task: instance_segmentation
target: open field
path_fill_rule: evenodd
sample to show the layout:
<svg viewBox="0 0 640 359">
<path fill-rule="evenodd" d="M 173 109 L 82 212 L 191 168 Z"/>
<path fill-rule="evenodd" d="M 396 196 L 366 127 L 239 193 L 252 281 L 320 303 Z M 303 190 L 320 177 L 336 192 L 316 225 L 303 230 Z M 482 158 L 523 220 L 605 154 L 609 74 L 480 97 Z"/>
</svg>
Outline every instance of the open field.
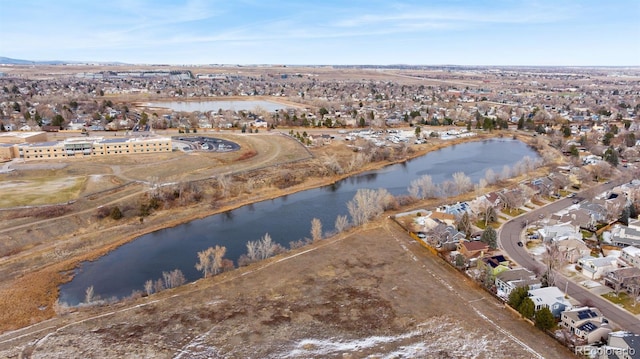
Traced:
<svg viewBox="0 0 640 359">
<path fill-rule="evenodd" d="M 428 357 L 435 358 L 529 358 L 533 357 L 566 358 L 571 354 L 553 340 L 541 334 L 529 324 L 517 318 L 501 304 L 414 242 L 390 221 L 384 219 L 366 228 L 337 238 L 322 241 L 261 263 L 135 301 L 99 308 L 83 308 L 26 330 L 0 335 L 0 357 L 16 357 L 21 353 L 34 357 L 63 358 L 83 356 L 91 352 L 94 357 L 219 358 L 225 357 L 298 358 Z"/>
<path fill-rule="evenodd" d="M 53 218 L 41 218 L 29 211 L 0 211 L 0 250 L 5 254 L 0 260 L 0 331 L 6 332 L 0 339 L 2 354 L 11 357 L 19 353 L 63 357 L 80 355 L 100 348 L 108 356 L 140 355 L 157 357 L 196 356 L 200 347 L 209 357 L 283 357 L 333 357 L 348 353 L 352 358 L 383 353 L 441 357 L 493 357 L 497 356 L 530 357 L 554 348 L 546 357 L 559 353 L 552 342 L 537 347 L 539 333 L 506 313 L 502 306 L 440 262 L 383 220 L 369 229 L 319 243 L 285 255 L 289 257 L 251 266 L 133 302 L 79 309 L 70 314 L 56 314 L 57 287 L 81 261 L 94 259 L 142 234 L 233 208 L 243 204 L 333 182 L 340 177 L 321 175 L 312 172 L 325 158 L 334 157 L 343 163 L 353 156 L 353 151 L 339 142 L 313 149 L 313 154 L 286 136 L 275 134 L 246 135 L 222 133 L 242 145 L 242 151 L 217 155 L 212 153 L 130 156 L 118 161 L 105 157 L 95 161 L 71 161 L 65 166 L 46 162 L 30 163 L 7 175 L 33 180 L 49 170 L 61 177 L 88 177 L 74 204 L 59 206 L 60 213 Z M 159 183 L 194 180 L 205 184 L 211 177 L 233 172 L 238 180 L 267 181 L 281 172 L 288 173 L 310 173 L 294 186 L 285 188 L 268 187 L 258 193 L 241 193 L 220 207 L 205 203 L 159 211 L 139 221 L 136 216 L 117 222 L 110 219 L 96 220 L 96 207 L 118 204 L 127 213 L 137 208 L 151 181 Z M 463 141 L 435 141 L 415 147 L 413 156 Z M 362 171 L 388 164 L 380 161 L 358 169 Z M 447 344 L 451 333 L 455 333 L 459 346 Z M 439 279 L 433 270 L 454 276 Z M 33 323 L 41 323 L 16 332 L 7 332 Z M 47 337 L 32 348 L 29 340 Z M 470 301 L 475 313 L 472 319 L 468 318 Z M 431 261 L 426 274 L 424 261 Z"/>
<path fill-rule="evenodd" d="M 77 197 L 84 186 L 86 180 L 91 180 L 81 177 L 73 177 L 59 178 L 46 177 L 42 178 L 35 178 L 27 181 L 19 180 L 13 180 L 5 181 L 0 184 L 0 190 L 4 193 L 0 200 L 0 207 L 15 207 L 23 205 L 36 205 L 65 202 Z"/>
</svg>

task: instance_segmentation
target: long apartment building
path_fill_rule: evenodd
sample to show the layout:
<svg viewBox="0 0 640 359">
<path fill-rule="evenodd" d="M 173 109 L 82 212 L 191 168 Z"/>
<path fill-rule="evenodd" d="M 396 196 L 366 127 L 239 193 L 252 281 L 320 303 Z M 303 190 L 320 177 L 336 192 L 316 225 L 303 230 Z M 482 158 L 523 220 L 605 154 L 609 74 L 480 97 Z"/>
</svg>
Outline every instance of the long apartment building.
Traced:
<svg viewBox="0 0 640 359">
<path fill-rule="evenodd" d="M 62 141 L 48 142 L 25 143 L 17 145 L 18 149 L 19 157 L 25 160 L 38 160 L 68 158 L 83 158 L 97 156 L 117 155 L 170 152 L 172 151 L 172 142 L 170 137 L 148 136 L 150 137 L 127 137 L 115 138 L 93 137 L 71 138 Z"/>
</svg>

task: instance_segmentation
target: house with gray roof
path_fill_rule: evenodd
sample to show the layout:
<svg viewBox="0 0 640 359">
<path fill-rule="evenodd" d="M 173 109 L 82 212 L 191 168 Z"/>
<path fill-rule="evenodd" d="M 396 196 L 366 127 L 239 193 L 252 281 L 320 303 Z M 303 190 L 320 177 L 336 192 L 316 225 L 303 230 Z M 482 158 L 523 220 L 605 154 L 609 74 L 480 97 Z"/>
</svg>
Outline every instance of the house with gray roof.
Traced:
<svg viewBox="0 0 640 359">
<path fill-rule="evenodd" d="M 581 307 L 562 312 L 561 319 L 561 325 L 566 328 L 579 339 L 586 341 L 589 344 L 605 341 L 611 331 L 612 331 L 608 321 L 597 308 L 589 307 Z"/>
<path fill-rule="evenodd" d="M 572 306 L 565 294 L 557 287 L 542 287 L 544 288 L 532 289 L 529 290 L 529 297 L 534 303 L 536 311 L 546 307 L 550 310 L 554 317 L 559 318 L 564 311 L 572 309 Z"/>
<path fill-rule="evenodd" d="M 601 278 L 611 271 L 618 268 L 618 261 L 617 257 L 610 256 L 604 257 L 592 257 L 590 256 L 579 259 L 577 264 L 582 268 L 582 274 L 587 277 L 591 279 L 596 280 Z"/>
<path fill-rule="evenodd" d="M 536 289 L 541 288 L 541 284 L 540 280 L 536 278 L 535 274 L 527 269 L 523 268 L 517 268 L 502 272 L 496 275 L 495 282 L 498 293 L 499 296 L 506 300 L 514 289 L 521 287 L 529 287 L 529 289 Z"/>
<path fill-rule="evenodd" d="M 635 246 L 640 247 L 640 220 L 636 219 L 634 220 L 630 220 L 628 226 L 620 225 L 618 224 L 613 226 L 611 233 L 610 240 L 612 244 L 620 247 Z"/>
<path fill-rule="evenodd" d="M 609 333 L 607 340 L 607 345 L 602 347 L 596 352 L 601 354 L 597 359 L 623 359 L 640 358 L 640 335 L 631 332 L 619 331 Z"/>
</svg>

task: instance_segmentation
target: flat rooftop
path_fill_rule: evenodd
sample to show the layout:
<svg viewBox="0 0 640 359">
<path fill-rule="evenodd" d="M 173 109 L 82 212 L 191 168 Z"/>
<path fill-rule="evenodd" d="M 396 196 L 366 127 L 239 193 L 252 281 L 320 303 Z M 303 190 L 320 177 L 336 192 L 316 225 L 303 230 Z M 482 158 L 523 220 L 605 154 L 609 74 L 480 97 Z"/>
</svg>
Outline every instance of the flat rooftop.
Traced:
<svg viewBox="0 0 640 359">
<path fill-rule="evenodd" d="M 4 132 L 0 133 L 0 137 L 12 137 L 23 138 L 23 139 L 42 134 L 46 133 L 42 131 L 34 132 L 13 131 L 10 132 Z"/>
</svg>

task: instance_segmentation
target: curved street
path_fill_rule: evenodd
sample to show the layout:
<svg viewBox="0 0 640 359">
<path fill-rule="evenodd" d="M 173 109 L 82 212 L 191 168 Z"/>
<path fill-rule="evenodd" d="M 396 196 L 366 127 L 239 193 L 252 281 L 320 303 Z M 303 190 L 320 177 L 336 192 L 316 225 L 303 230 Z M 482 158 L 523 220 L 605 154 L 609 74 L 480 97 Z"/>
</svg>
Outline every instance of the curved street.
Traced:
<svg viewBox="0 0 640 359">
<path fill-rule="evenodd" d="M 513 262 L 536 273 L 544 273 L 546 266 L 538 261 L 527 251 L 526 246 L 518 247 L 518 243 L 522 238 L 522 233 L 526 224 L 531 223 L 539 219 L 541 215 L 546 217 L 573 204 L 571 198 L 563 198 L 515 218 L 505 223 L 499 231 L 499 245 Z M 554 275 L 556 286 L 563 291 L 566 289 L 567 294 L 584 305 L 596 307 L 601 310 L 604 316 L 622 329 L 636 333 L 640 333 L 640 320 L 636 316 L 583 287 L 571 281 L 555 270 Z M 610 189 L 623 183 L 621 179 L 597 186 L 597 194 Z"/>
</svg>

